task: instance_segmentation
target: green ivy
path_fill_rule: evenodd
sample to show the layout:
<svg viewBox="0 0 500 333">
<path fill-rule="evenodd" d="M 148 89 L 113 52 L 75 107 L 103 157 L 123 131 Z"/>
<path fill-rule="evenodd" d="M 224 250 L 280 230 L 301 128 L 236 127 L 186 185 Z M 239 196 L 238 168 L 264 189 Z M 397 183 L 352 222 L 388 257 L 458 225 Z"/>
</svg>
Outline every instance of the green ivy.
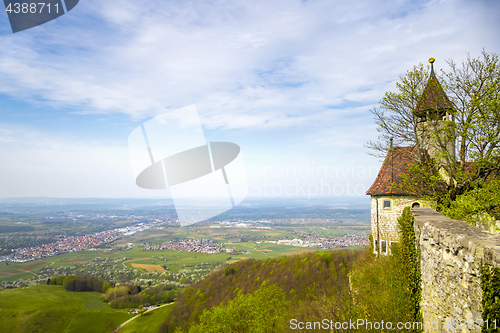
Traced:
<svg viewBox="0 0 500 333">
<path fill-rule="evenodd" d="M 370 234 L 369 237 L 370 246 L 369 247 L 369 253 L 374 253 L 374 240 L 372 234 Z"/>
<path fill-rule="evenodd" d="M 486 322 L 488 322 L 488 328 L 484 325 L 481 332 L 493 333 L 491 332 L 500 332 L 500 268 L 487 265 L 482 266 L 481 282 L 481 286 L 483 293 L 482 305 L 483 309 L 482 319 Z"/>
<path fill-rule="evenodd" d="M 421 292 L 420 250 L 416 243 L 416 238 L 414 230 L 414 218 L 410 210 L 410 207 L 406 207 L 401 215 L 398 219 L 398 223 L 401 237 L 401 245 L 398 247 L 399 249 L 403 266 L 403 273 L 408 283 L 408 287 L 410 294 L 410 309 L 409 309 L 411 317 L 414 322 L 422 322 L 422 318 L 420 310 Z"/>
</svg>

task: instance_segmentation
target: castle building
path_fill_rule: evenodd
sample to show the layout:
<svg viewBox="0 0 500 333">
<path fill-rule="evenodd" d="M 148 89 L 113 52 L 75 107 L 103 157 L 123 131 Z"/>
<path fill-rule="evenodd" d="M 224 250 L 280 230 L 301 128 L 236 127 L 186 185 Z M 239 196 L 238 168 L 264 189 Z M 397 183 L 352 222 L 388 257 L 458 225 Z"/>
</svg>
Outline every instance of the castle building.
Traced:
<svg viewBox="0 0 500 333">
<path fill-rule="evenodd" d="M 379 172 L 374 182 L 365 194 L 371 195 L 371 230 L 374 243 L 374 253 L 389 254 L 392 243 L 399 241 L 398 218 L 406 206 L 415 207 L 430 205 L 429 203 L 406 191 L 400 186 L 403 182 L 403 175 L 408 173 L 409 166 L 414 163 L 420 158 L 432 158 L 438 165 L 455 159 L 455 143 L 450 116 L 453 107 L 435 75 L 433 67 L 434 58 L 430 58 L 431 72 L 425 88 L 413 113 L 416 124 L 416 138 L 417 146 L 409 147 L 393 147 L 392 143 Z"/>
</svg>

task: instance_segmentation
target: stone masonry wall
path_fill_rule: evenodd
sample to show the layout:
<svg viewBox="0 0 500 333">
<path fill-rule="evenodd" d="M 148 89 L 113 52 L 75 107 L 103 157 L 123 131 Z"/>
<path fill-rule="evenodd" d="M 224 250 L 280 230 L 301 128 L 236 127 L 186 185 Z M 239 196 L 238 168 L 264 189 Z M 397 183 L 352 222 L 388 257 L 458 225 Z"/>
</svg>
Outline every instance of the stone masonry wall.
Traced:
<svg viewBox="0 0 500 333">
<path fill-rule="evenodd" d="M 464 325 L 459 329 L 445 328 L 445 323 L 454 324 L 453 320 L 464 321 L 482 319 L 482 292 L 480 282 L 480 269 L 482 264 L 488 264 L 493 266 L 500 267 L 500 237 L 474 227 L 462 221 L 452 220 L 438 213 L 430 208 L 417 208 L 412 210 L 415 217 L 415 230 L 421 253 L 422 297 L 421 306 L 425 332 L 482 332 L 477 323 L 472 330 Z"/>
<path fill-rule="evenodd" d="M 417 201 L 415 197 L 395 196 L 371 196 L 371 223 L 372 235 L 376 240 L 378 232 L 380 235 L 380 239 L 394 242 L 399 241 L 399 229 L 397 220 L 401 215 L 405 207 L 410 206 Z M 383 204 L 383 200 L 391 200 L 391 209 L 384 209 Z M 379 230 L 377 232 L 377 199 L 378 201 L 378 226 Z"/>
</svg>

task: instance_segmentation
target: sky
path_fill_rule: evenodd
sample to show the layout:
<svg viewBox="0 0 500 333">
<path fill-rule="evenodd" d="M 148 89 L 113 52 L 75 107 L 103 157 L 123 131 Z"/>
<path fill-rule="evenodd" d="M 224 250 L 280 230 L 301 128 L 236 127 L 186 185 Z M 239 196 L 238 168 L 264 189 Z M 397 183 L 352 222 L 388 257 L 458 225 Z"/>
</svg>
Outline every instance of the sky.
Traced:
<svg viewBox="0 0 500 333">
<path fill-rule="evenodd" d="M 387 91 L 394 91 L 399 78 L 414 66 L 434 56 L 436 68 L 446 68 L 447 58 L 459 63 L 468 56 L 478 57 L 483 48 L 490 52 L 500 52 L 500 1 L 489 0 L 395 1 L 372 0 L 350 1 L 323 0 L 181 1 L 81 0 L 74 9 L 51 22 L 13 34 L 6 13 L 0 13 L 0 197 L 101 197 L 168 198 L 171 191 L 142 189 L 136 185 L 128 144 L 129 135 L 143 123 L 157 116 L 195 104 L 207 142 L 224 141 L 239 144 L 248 183 L 248 195 L 254 197 L 362 197 L 375 178 L 382 161 L 367 154 L 366 142 L 377 139 L 377 130 L 370 111 Z"/>
</svg>

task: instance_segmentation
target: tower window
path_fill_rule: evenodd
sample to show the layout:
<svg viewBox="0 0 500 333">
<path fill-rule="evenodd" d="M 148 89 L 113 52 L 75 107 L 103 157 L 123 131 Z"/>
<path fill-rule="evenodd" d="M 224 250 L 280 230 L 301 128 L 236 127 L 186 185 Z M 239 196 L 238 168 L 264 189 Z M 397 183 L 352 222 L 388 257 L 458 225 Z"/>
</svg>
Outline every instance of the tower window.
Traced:
<svg viewBox="0 0 500 333">
<path fill-rule="evenodd" d="M 391 209 L 391 201 L 390 199 L 388 200 L 384 200 L 383 203 L 383 208 L 386 209 Z"/>
</svg>

